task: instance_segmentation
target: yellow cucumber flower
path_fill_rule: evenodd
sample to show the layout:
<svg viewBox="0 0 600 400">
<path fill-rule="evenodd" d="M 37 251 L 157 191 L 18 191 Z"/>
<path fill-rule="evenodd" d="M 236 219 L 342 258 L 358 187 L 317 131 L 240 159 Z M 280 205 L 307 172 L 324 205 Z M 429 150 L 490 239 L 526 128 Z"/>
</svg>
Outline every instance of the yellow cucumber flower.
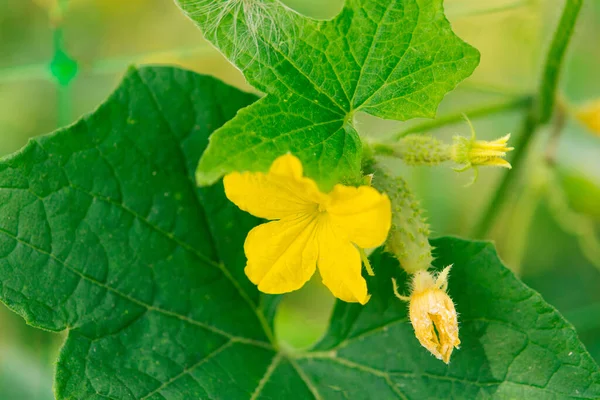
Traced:
<svg viewBox="0 0 600 400">
<path fill-rule="evenodd" d="M 473 137 L 470 139 L 460 136 L 455 136 L 454 141 L 452 159 L 459 164 L 465 164 L 461 170 L 465 170 L 472 167 L 481 166 L 496 166 L 511 169 L 510 163 L 504 159 L 506 153 L 513 150 L 514 148 L 506 146 L 510 137 L 510 133 L 498 139 L 493 141 L 485 141 L 477 140 Z"/>
<path fill-rule="evenodd" d="M 587 128 L 592 132 L 600 136 L 600 99 L 597 99 L 576 109 L 575 112 L 576 118 Z"/>
<path fill-rule="evenodd" d="M 478 171 L 477 166 L 496 166 L 511 169 L 511 164 L 505 158 L 506 154 L 515 148 L 506 146 L 511 135 L 509 134 L 493 141 L 487 141 L 477 140 L 475 131 L 473 126 L 469 119 L 465 117 L 471 131 L 471 138 L 459 136 L 455 136 L 453 145 L 451 147 L 451 159 L 464 167 L 455 169 L 458 172 L 463 172 L 473 167 L 475 174 L 473 182 L 477 179 Z"/>
<path fill-rule="evenodd" d="M 247 260 L 245 272 L 249 279 L 264 293 L 275 294 L 285 293 L 299 289 L 310 279 L 318 266 L 323 282 L 336 297 L 344 301 L 365 304 L 369 298 L 366 282 L 362 276 L 360 249 L 376 247 L 384 243 L 391 225 L 391 208 L 389 198 L 370 186 L 350 187 L 338 184 L 327 194 L 321 192 L 314 181 L 304 176 L 301 162 L 294 155 L 288 154 L 275 159 L 268 173 L 236 172 L 226 175 L 224 179 L 225 192 L 228 198 L 241 209 L 255 216 L 273 221 L 257 226 L 249 232 L 244 247 Z"/>
<path fill-rule="evenodd" d="M 401 296 L 398 292 L 396 282 L 394 281 L 394 291 L 397 297 L 405 301 L 409 301 L 409 317 L 417 338 L 422 346 L 437 358 L 448 364 L 454 348 L 458 348 L 459 344 L 457 314 L 453 302 L 446 292 L 448 283 L 447 279 L 451 266 L 448 266 L 436 276 L 425 270 L 417 271 L 412 277 L 411 293 L 409 297 Z"/>
</svg>

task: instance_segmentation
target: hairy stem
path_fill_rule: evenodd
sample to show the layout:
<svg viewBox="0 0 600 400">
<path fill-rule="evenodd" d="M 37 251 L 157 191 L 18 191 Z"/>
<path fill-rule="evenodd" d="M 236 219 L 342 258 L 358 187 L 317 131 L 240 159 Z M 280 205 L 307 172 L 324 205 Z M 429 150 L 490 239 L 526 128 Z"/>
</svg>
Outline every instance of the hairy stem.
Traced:
<svg viewBox="0 0 600 400">
<path fill-rule="evenodd" d="M 518 176 L 529 145 L 539 126 L 546 124 L 552 115 L 556 99 L 556 90 L 563 59 L 575 26 L 582 4 L 584 0 L 567 0 L 559 24 L 553 38 L 544 66 L 543 73 L 535 100 L 530 106 L 524 118 L 519 136 L 511 162 L 513 168 L 511 172 L 505 174 L 498 188 L 488 206 L 474 229 L 474 235 L 477 239 L 486 236 L 496 220 L 505 201 L 506 195 L 512 187 L 514 181 Z"/>
</svg>

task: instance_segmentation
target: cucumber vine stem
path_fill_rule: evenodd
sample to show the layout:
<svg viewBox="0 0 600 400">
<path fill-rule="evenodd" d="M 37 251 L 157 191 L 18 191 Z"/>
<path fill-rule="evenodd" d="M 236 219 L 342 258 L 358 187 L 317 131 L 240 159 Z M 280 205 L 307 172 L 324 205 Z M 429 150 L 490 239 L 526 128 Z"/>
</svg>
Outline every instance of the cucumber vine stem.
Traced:
<svg viewBox="0 0 600 400">
<path fill-rule="evenodd" d="M 464 115 L 467 115 L 470 119 L 474 119 L 501 112 L 514 110 L 518 110 L 530 107 L 532 103 L 531 96 L 517 96 L 501 102 L 497 102 L 451 114 L 446 115 L 435 119 L 435 120 L 417 124 L 397 133 L 385 142 L 393 142 L 402 138 L 410 134 L 424 132 L 439 128 L 445 126 L 464 122 Z"/>
<path fill-rule="evenodd" d="M 521 131 L 517 141 L 511 162 L 513 171 L 506 173 L 492 199 L 474 229 L 474 238 L 481 238 L 486 236 L 494 224 L 501 210 L 508 192 L 521 169 L 527 150 L 532 139 L 539 127 L 547 123 L 551 118 L 556 100 L 556 92 L 562 63 L 579 14 L 584 0 L 566 0 L 564 8 L 550 47 L 543 70 L 542 76 L 537 94 L 527 111 L 522 123 Z"/>
</svg>

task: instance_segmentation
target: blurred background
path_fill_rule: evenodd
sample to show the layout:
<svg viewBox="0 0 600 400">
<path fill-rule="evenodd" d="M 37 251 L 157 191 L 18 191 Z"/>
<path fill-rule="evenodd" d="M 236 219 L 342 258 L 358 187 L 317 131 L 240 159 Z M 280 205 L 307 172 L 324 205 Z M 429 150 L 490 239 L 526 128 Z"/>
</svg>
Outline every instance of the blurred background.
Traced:
<svg viewBox="0 0 600 400">
<path fill-rule="evenodd" d="M 94 110 L 113 90 L 130 64 L 173 64 L 217 77 L 244 90 L 251 90 L 240 73 L 203 39 L 201 34 L 170 0 L 0 0 L 0 157 L 17 150 L 30 138 L 66 125 Z M 559 137 L 551 127 L 538 134 L 518 185 L 513 191 L 490 238 L 495 240 L 503 261 L 574 324 L 591 354 L 600 362 L 600 134 L 574 118 L 579 107 L 600 97 L 600 1 L 587 1 L 584 6 L 567 58 L 560 86 L 562 111 L 567 121 Z M 439 116 L 447 116 L 458 122 L 424 131 L 449 141 L 454 134 L 469 135 L 468 126 L 458 117 L 462 111 L 471 116 L 479 138 L 492 140 L 509 132 L 518 134 L 527 96 L 535 91 L 545 52 L 564 3 L 557 0 L 445 0 L 445 9 L 457 34 L 482 52 L 481 64 L 473 76 L 446 97 L 439 110 Z M 465 188 L 472 178 L 469 172 L 458 174 L 448 167 L 408 168 L 390 160 L 393 167 L 406 177 L 427 211 L 435 236 L 452 235 L 468 237 L 504 170 L 482 169 L 477 183 Z M 64 336 L 34 329 L 0 304 L 0 400 L 52 399 L 53 364 Z M 324 330 L 334 300 L 316 281 L 285 298 L 277 318 L 277 333 L 291 347 L 305 347 L 317 340 Z M 360 116 L 359 131 L 377 141 L 408 129 L 423 130 L 426 119 L 401 123 Z M 314 18 L 331 18 L 342 8 L 343 0 L 284 0 L 287 5 Z M 483 108 L 504 110 L 477 118 Z"/>
</svg>

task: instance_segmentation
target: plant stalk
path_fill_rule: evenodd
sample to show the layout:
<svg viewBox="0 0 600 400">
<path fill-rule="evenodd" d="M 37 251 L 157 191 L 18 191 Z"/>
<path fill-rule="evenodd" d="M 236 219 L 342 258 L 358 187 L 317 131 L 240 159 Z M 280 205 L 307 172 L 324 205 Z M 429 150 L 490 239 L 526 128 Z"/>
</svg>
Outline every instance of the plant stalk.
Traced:
<svg viewBox="0 0 600 400">
<path fill-rule="evenodd" d="M 562 15 L 547 55 L 537 95 L 528 110 L 523 120 L 521 130 L 511 162 L 512 170 L 505 174 L 498 188 L 488 206 L 474 229 L 474 238 L 482 238 L 487 236 L 499 215 L 507 195 L 519 173 L 529 146 L 539 127 L 547 123 L 551 118 L 556 101 L 556 92 L 562 64 L 569 43 L 573 33 L 583 0 L 566 0 Z"/>
<path fill-rule="evenodd" d="M 435 119 L 434 121 L 430 121 L 415 125 L 397 133 L 390 139 L 385 141 L 390 142 L 398 140 L 410 134 L 426 132 L 432 130 L 449 125 L 464 122 L 464 115 L 466 115 L 471 119 L 479 118 L 506 111 L 517 110 L 530 107 L 532 102 L 530 96 L 520 96 L 501 102 L 491 104 L 456 113 L 449 114 Z"/>
</svg>

